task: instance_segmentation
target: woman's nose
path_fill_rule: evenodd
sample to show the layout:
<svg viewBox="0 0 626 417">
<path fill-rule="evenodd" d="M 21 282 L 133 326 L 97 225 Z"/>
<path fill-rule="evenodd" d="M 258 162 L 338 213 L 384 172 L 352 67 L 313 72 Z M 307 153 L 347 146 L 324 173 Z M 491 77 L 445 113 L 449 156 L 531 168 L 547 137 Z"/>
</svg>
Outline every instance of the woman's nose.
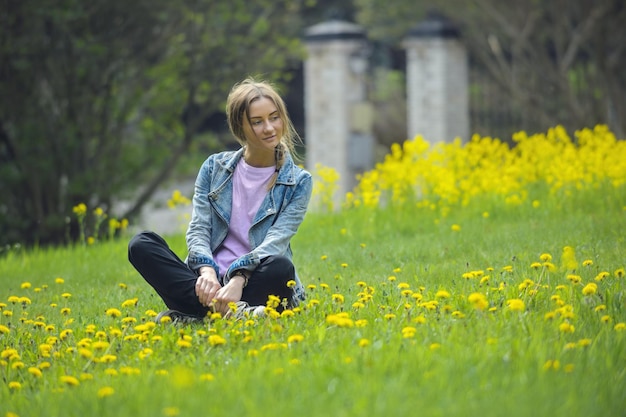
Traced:
<svg viewBox="0 0 626 417">
<path fill-rule="evenodd" d="M 272 123 L 268 120 L 269 121 L 264 122 L 263 130 L 266 132 L 272 132 L 274 131 L 274 127 Z"/>
</svg>

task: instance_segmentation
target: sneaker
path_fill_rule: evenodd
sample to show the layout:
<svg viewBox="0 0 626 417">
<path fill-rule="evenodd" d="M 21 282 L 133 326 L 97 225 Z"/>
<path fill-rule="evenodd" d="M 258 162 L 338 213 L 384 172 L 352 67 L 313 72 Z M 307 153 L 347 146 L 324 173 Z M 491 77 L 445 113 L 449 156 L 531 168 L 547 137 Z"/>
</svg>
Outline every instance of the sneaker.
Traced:
<svg viewBox="0 0 626 417">
<path fill-rule="evenodd" d="M 247 302 L 243 301 L 239 301 L 235 303 L 236 307 L 235 311 L 230 309 L 224 316 L 224 320 L 225 319 L 233 318 L 237 320 L 249 318 L 254 317 L 265 317 L 265 306 L 262 305 L 258 306 L 250 306 Z"/>
<path fill-rule="evenodd" d="M 167 310 L 161 312 L 156 316 L 155 321 L 158 324 L 160 324 L 162 319 L 168 316 L 173 324 L 179 324 L 183 325 L 203 322 L 203 318 L 193 315 L 188 314 L 175 310 Z"/>
</svg>

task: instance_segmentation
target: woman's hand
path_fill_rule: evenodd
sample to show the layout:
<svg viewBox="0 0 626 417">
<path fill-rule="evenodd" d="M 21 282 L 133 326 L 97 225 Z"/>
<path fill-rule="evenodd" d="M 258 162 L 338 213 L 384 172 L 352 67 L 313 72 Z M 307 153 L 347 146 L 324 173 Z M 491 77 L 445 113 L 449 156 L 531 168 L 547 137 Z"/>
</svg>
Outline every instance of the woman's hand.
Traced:
<svg viewBox="0 0 626 417">
<path fill-rule="evenodd" d="M 221 313 L 223 316 L 229 309 L 229 303 L 240 301 L 241 299 L 245 282 L 245 278 L 238 275 L 234 275 L 225 286 L 218 290 L 214 298 L 214 305 L 215 311 Z"/>
<path fill-rule="evenodd" d="M 217 293 L 222 287 L 219 282 L 215 270 L 211 267 L 201 267 L 199 276 L 196 283 L 195 290 L 200 303 L 208 308 L 212 303 Z"/>
</svg>

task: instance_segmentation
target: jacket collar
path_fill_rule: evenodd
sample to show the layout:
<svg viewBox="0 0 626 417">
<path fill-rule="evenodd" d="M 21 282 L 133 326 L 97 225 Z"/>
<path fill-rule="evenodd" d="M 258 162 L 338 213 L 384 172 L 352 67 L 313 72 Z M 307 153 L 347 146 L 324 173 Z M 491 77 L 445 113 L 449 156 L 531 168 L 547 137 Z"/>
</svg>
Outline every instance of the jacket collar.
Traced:
<svg viewBox="0 0 626 417">
<path fill-rule="evenodd" d="M 290 154 L 286 151 L 285 156 L 285 162 L 279 171 L 276 184 L 293 185 L 296 183 L 296 166 Z M 243 148 L 236 151 L 224 152 L 218 160 L 219 164 L 225 169 L 232 173 L 235 169 L 239 161 L 243 155 Z"/>
</svg>

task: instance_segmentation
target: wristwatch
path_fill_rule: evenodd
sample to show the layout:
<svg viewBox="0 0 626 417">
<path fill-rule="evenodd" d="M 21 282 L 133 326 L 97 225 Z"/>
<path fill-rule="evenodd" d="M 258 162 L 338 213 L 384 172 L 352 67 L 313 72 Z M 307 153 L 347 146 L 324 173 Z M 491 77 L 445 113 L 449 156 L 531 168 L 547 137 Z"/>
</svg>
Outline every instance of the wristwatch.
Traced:
<svg viewBox="0 0 626 417">
<path fill-rule="evenodd" d="M 242 271 L 244 270 L 237 270 L 232 274 L 231 279 L 235 277 L 236 276 L 240 276 L 244 279 L 244 283 L 243 287 L 245 288 L 247 286 L 248 282 L 248 276 Z"/>
</svg>

